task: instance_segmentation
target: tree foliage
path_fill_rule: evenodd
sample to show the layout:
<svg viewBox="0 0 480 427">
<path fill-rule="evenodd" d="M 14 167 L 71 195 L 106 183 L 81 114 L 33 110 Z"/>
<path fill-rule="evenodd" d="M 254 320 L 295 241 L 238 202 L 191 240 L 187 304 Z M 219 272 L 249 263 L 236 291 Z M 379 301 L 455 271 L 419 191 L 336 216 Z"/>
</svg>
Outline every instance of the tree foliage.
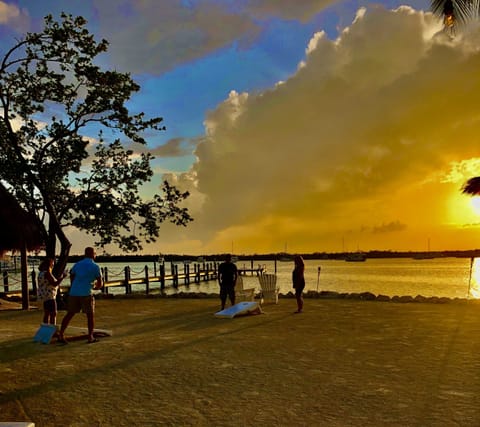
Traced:
<svg viewBox="0 0 480 427">
<path fill-rule="evenodd" d="M 160 223 L 167 220 L 183 226 L 193 219 L 180 203 L 189 195 L 164 182 L 161 193 L 150 200 L 143 200 L 138 193 L 142 185 L 150 180 L 153 174 L 150 163 L 153 158 L 148 152 L 135 156 L 132 150 L 125 148 L 135 143 L 146 145 L 145 133 L 164 130 L 161 117 L 146 119 L 144 113 L 131 114 L 126 105 L 131 96 L 140 89 L 129 74 L 101 69 L 94 60 L 109 47 L 106 40 L 96 41 L 86 28 L 85 18 L 62 14 L 59 22 L 47 15 L 43 30 L 37 33 L 28 33 L 3 55 L 0 65 L 0 179 L 26 210 L 36 215 L 42 221 L 47 254 L 54 255 L 57 242 L 61 245 L 60 257 L 65 264 L 71 245 L 65 233 L 65 227 L 73 226 L 97 237 L 100 245 L 114 243 L 124 250 L 132 251 L 141 250 L 143 241 L 152 242 L 158 238 Z M 107 130 L 111 141 L 106 141 Z"/>
</svg>

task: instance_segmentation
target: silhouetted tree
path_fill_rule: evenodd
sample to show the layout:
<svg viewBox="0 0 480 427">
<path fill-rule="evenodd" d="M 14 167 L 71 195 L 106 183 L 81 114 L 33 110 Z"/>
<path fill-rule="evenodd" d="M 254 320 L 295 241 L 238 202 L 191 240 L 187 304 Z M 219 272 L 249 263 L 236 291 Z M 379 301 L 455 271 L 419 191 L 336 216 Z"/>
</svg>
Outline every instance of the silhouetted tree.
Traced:
<svg viewBox="0 0 480 427">
<path fill-rule="evenodd" d="M 143 113 L 131 114 L 125 103 L 140 88 L 128 74 L 109 70 L 104 71 L 94 62 L 97 56 L 107 50 L 108 42 L 104 40 L 97 42 L 86 28 L 86 20 L 82 17 L 74 17 L 62 13 L 59 23 L 50 15 L 45 18 L 43 32 L 29 33 L 0 57 L 0 179 L 24 209 L 37 217 L 41 225 L 48 256 L 54 256 L 58 241 L 60 245 L 59 269 L 64 268 L 72 245 L 65 233 L 65 227 L 72 226 L 96 236 L 100 246 L 112 243 L 127 251 L 136 251 L 142 248 L 142 241 L 153 242 L 159 235 L 160 223 L 167 220 L 177 225 L 185 225 L 192 219 L 186 209 L 179 206 L 188 195 L 165 182 L 160 193 L 149 200 L 142 199 L 139 193 L 142 184 L 150 180 L 153 174 L 150 163 L 153 157 L 147 153 L 136 155 L 125 146 L 135 143 L 146 145 L 145 132 L 164 130 L 161 118 L 146 119 Z M 91 142 L 98 138 L 97 145 Z"/>
</svg>

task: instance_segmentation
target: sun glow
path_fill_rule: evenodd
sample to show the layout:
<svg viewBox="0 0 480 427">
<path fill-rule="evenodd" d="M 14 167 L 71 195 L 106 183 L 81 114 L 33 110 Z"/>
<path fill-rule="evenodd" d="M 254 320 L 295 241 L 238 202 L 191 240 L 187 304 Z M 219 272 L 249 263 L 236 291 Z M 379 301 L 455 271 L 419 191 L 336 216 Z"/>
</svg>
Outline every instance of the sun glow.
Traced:
<svg viewBox="0 0 480 427">
<path fill-rule="evenodd" d="M 445 212 L 447 221 L 449 223 L 462 226 L 462 225 L 476 223 L 480 222 L 480 197 L 474 197 L 463 195 L 457 191 L 449 197 Z"/>
<path fill-rule="evenodd" d="M 471 207 L 474 213 L 478 215 L 480 215 L 480 196 L 474 196 L 476 197 L 472 197 L 470 201 Z"/>
<path fill-rule="evenodd" d="M 476 299 L 480 299 L 480 258 L 475 258 L 471 260 L 469 278 L 469 297 L 472 297 Z"/>
</svg>

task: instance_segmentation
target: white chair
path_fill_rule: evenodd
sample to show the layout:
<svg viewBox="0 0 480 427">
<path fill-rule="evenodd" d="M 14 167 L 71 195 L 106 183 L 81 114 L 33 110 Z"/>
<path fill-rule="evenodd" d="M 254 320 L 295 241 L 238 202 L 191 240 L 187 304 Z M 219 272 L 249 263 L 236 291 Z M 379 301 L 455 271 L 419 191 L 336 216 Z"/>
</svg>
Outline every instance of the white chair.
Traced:
<svg viewBox="0 0 480 427">
<path fill-rule="evenodd" d="M 249 301 L 254 301 L 255 295 L 255 288 L 244 288 L 243 285 L 243 281 L 242 277 L 238 274 L 235 287 L 235 296 L 236 302 Z"/>
<path fill-rule="evenodd" d="M 278 304 L 279 286 L 278 288 L 276 284 L 277 280 L 277 276 L 274 274 L 268 274 L 267 273 L 258 275 L 261 291 L 261 298 L 262 302 L 268 300 L 272 300 L 276 304 Z"/>
</svg>

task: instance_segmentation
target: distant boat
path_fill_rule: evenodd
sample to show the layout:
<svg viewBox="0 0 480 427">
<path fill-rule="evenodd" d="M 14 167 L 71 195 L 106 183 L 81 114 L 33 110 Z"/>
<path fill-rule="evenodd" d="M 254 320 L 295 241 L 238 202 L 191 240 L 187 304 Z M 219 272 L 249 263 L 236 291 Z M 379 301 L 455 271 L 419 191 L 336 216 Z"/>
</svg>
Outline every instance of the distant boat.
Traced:
<svg viewBox="0 0 480 427">
<path fill-rule="evenodd" d="M 419 253 L 415 255 L 412 258 L 416 260 L 432 259 L 436 257 L 433 253 Z"/>
<path fill-rule="evenodd" d="M 435 258 L 435 254 L 433 254 L 430 250 L 430 239 L 428 239 L 427 244 L 427 252 L 422 252 L 418 253 L 413 256 L 413 259 L 418 260 L 431 259 Z"/>
<path fill-rule="evenodd" d="M 284 252 L 279 253 L 279 258 L 277 259 L 281 262 L 289 262 L 293 261 L 293 257 L 287 253 L 287 243 L 285 243 Z"/>
<path fill-rule="evenodd" d="M 366 261 L 367 257 L 364 253 L 360 252 L 356 252 L 352 253 L 346 254 L 345 261 L 350 262 L 362 262 Z"/>
</svg>

